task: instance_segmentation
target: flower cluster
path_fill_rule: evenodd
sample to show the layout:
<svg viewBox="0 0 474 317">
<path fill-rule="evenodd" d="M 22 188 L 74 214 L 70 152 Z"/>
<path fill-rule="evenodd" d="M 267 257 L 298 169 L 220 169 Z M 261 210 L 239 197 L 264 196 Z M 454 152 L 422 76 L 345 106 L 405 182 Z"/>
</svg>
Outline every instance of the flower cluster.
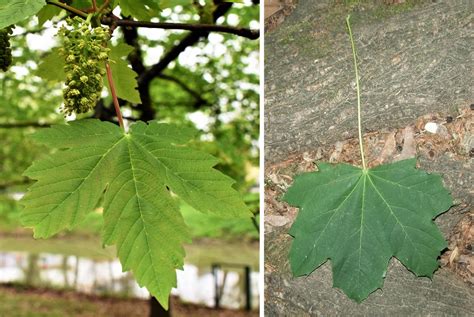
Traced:
<svg viewBox="0 0 474 317">
<path fill-rule="evenodd" d="M 0 69 L 3 71 L 7 71 L 7 69 L 11 66 L 12 62 L 12 55 L 10 45 L 10 36 L 12 32 L 12 26 L 11 26 L 1 29 L 0 30 Z"/>
<path fill-rule="evenodd" d="M 63 91 L 64 103 L 62 110 L 67 116 L 73 113 L 84 113 L 93 109 L 100 97 L 103 86 L 103 77 L 105 73 L 103 62 L 108 59 L 108 53 L 110 49 L 106 48 L 106 44 L 110 37 L 108 31 L 102 27 L 92 28 L 79 17 L 66 19 L 70 27 L 62 27 L 58 32 L 62 45 L 59 52 L 65 59 L 66 86 Z"/>
</svg>

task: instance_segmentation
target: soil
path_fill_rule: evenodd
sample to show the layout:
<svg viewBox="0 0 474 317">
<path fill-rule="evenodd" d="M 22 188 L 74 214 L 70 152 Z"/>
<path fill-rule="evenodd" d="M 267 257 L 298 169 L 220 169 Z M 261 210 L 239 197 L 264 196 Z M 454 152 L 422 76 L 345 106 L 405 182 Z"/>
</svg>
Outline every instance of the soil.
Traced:
<svg viewBox="0 0 474 317">
<path fill-rule="evenodd" d="M 9 313 L 9 316 L 39 316 L 35 314 L 43 314 L 40 316 L 50 316 L 47 310 L 47 303 L 52 303 L 58 300 L 65 308 L 67 316 L 96 317 L 103 316 L 112 317 L 138 317 L 149 316 L 149 304 L 148 300 L 118 298 L 89 295 L 78 293 L 71 291 L 63 291 L 40 288 L 35 288 L 21 287 L 13 285 L 0 285 L 0 298 L 12 298 L 19 297 L 28 299 L 19 301 L 24 307 L 16 307 L 14 312 Z M 178 298 L 172 296 L 170 308 L 173 316 L 187 316 L 234 317 L 257 317 L 259 312 L 255 311 L 250 312 L 224 309 L 214 309 L 192 304 L 187 304 L 180 302 Z M 0 316 L 3 312 L 0 308 Z"/>
<path fill-rule="evenodd" d="M 432 112 L 447 111 L 453 116 L 458 109 L 469 106 L 474 100 L 472 81 L 474 32 L 472 14 L 473 2 L 468 0 L 407 0 L 395 5 L 382 4 L 378 1 L 338 1 L 324 0 L 318 1 L 300 0 L 291 15 L 273 31 L 265 33 L 265 162 L 272 163 L 286 160 L 289 155 L 301 153 L 357 135 L 356 100 L 352 53 L 345 22 L 347 15 L 351 14 L 351 23 L 357 50 L 362 99 L 362 115 L 364 132 L 378 131 L 387 127 L 400 128 L 412 123 L 419 117 Z"/>
</svg>

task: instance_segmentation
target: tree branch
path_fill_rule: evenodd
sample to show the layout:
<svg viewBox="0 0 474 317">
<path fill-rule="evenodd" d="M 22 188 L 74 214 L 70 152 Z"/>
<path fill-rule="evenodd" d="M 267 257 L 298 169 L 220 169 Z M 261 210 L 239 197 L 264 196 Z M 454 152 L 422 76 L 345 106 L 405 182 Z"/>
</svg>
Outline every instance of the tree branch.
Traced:
<svg viewBox="0 0 474 317">
<path fill-rule="evenodd" d="M 139 76 L 138 81 L 139 85 L 143 84 L 148 85 L 152 79 L 156 77 L 173 61 L 183 52 L 186 48 L 195 44 L 199 41 L 201 37 L 207 37 L 210 33 L 206 31 L 193 31 L 188 35 L 178 44 L 171 49 L 161 60 Z M 232 6 L 232 3 L 228 3 L 224 2 L 224 3 L 219 4 L 213 15 L 215 21 L 221 16 L 225 14 Z"/>
<path fill-rule="evenodd" d="M 67 4 L 55 1 L 46 1 L 47 4 L 53 5 L 63 9 L 67 11 L 75 14 L 85 19 L 86 19 L 88 15 L 87 13 L 83 11 L 68 5 Z"/>
<path fill-rule="evenodd" d="M 198 105 L 194 107 L 198 107 L 206 102 L 201 96 L 201 94 L 195 91 L 188 86 L 182 81 L 178 78 L 169 75 L 161 74 L 157 76 L 159 78 L 170 81 L 176 84 L 189 94 L 195 99 L 196 99 L 197 104 Z"/>
<path fill-rule="evenodd" d="M 132 27 L 157 28 L 164 29 L 180 30 L 197 31 L 216 32 L 227 33 L 236 35 L 250 39 L 259 39 L 259 30 L 255 30 L 244 28 L 221 25 L 209 24 L 196 24 L 182 23 L 160 22 L 135 21 L 127 19 L 115 19 L 111 17 L 105 17 L 101 19 L 102 24 L 109 25 Z"/>
<path fill-rule="evenodd" d="M 121 30 L 123 33 L 125 41 L 128 45 L 133 46 L 135 49 L 128 55 L 128 59 L 131 65 L 133 70 L 139 75 L 143 74 L 147 70 L 143 63 L 142 51 L 138 42 L 138 32 L 136 28 L 122 28 Z M 156 112 L 152 106 L 152 102 L 149 87 L 149 85 L 138 85 L 138 90 L 140 95 L 141 103 L 137 106 L 140 111 L 140 120 L 145 121 L 151 120 L 155 118 Z"/>
<path fill-rule="evenodd" d="M 137 27 L 154 28 L 180 30 L 198 31 L 213 32 L 218 32 L 232 34 L 251 39 L 259 39 L 259 30 L 255 30 L 244 28 L 220 25 L 208 24 L 173 23 L 167 22 L 158 22 L 136 21 L 128 19 L 121 19 L 113 15 L 101 18 L 101 23 L 113 27 L 119 26 L 128 27 L 132 27 L 139 28 Z M 83 18 L 87 18 L 87 13 L 64 3 L 50 0 L 47 4 L 53 5 L 75 14 Z"/>
</svg>

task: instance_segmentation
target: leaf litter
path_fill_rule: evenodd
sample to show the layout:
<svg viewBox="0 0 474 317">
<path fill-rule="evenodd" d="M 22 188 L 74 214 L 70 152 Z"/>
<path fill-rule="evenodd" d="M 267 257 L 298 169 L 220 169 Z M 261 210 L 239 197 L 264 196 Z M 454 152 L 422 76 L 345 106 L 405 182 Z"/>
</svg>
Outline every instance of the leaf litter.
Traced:
<svg viewBox="0 0 474 317">
<path fill-rule="evenodd" d="M 473 126 L 474 122 L 474 111 L 467 105 L 462 107 L 455 113 L 432 113 L 420 117 L 411 125 L 399 129 L 389 128 L 378 131 L 367 132 L 364 136 L 367 164 L 369 168 L 386 163 L 389 163 L 416 156 L 429 162 L 433 162 L 447 155 L 450 159 L 463 162 L 468 168 L 472 168 L 471 161 L 474 144 Z M 266 232 L 272 232 L 274 227 L 285 226 L 294 222 L 298 209 L 283 202 L 281 198 L 291 183 L 287 180 L 300 173 L 315 171 L 315 163 L 322 161 L 342 162 L 354 165 L 360 165 L 360 157 L 359 146 L 357 137 L 342 140 L 330 145 L 323 145 L 311 151 L 291 155 L 285 160 L 265 167 L 265 226 Z M 467 283 L 474 285 L 474 238 L 473 213 L 471 209 L 460 221 L 456 227 L 448 234 L 448 249 L 442 254 L 441 261 L 442 266 L 453 271 Z M 441 135 L 427 132 L 424 128 L 428 122 L 433 122 L 445 128 Z M 469 197 L 456 197 L 463 201 L 469 201 Z M 278 221 L 272 221 L 274 216 L 278 216 Z M 472 189 L 467 195 L 473 195 Z"/>
</svg>

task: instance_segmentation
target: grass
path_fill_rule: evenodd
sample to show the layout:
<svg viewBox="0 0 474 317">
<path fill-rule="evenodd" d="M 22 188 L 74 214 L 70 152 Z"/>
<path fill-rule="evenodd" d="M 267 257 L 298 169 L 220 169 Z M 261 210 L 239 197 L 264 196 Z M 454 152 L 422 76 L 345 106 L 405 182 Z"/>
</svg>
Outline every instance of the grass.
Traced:
<svg viewBox="0 0 474 317">
<path fill-rule="evenodd" d="M 41 289 L 33 289 L 9 287 L 0 286 L 0 316 L 17 317 L 61 317 L 65 316 L 84 317 L 140 317 L 149 315 L 149 303 L 147 300 L 135 299 L 123 299 L 92 296 L 66 291 L 66 292 Z M 257 317 L 259 312 L 255 310 L 251 312 L 221 309 L 218 310 L 197 305 L 181 303 L 178 298 L 171 297 L 171 312 L 173 317 L 193 317 L 198 316 L 221 317 Z"/>
<path fill-rule="evenodd" d="M 127 300 L 103 301 L 97 299 L 83 298 L 66 293 L 57 295 L 53 292 L 40 291 L 36 292 L 0 287 L 0 316 L 19 317 L 38 317 L 89 316 L 142 316 L 146 313 L 147 307 L 147 303 L 143 301 L 143 303 Z"/>
<path fill-rule="evenodd" d="M 15 317 L 20 316 L 43 317 L 54 317 L 79 315 L 84 316 L 90 316 L 99 315 L 101 310 L 104 310 L 99 305 L 89 302 L 74 301 L 64 298 L 53 298 L 42 296 L 39 294 L 24 294 L 10 291 L 0 288 L 0 301 L 3 305 L 0 305 L 0 316 L 6 316 Z"/>
</svg>

